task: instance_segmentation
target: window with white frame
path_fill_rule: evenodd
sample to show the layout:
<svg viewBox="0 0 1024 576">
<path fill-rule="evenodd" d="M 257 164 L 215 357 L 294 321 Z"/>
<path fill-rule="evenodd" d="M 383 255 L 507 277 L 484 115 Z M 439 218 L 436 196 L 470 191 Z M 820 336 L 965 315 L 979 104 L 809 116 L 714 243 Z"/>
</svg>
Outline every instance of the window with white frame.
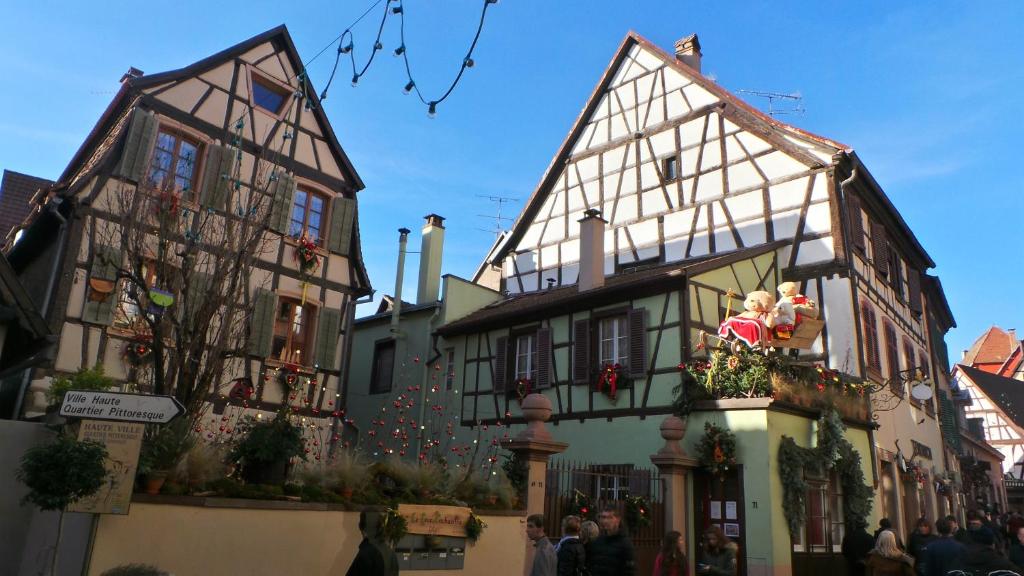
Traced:
<svg viewBox="0 0 1024 576">
<path fill-rule="evenodd" d="M 448 348 L 446 352 L 445 379 L 445 390 L 452 390 L 454 386 L 455 374 L 455 348 Z"/>
<path fill-rule="evenodd" d="M 532 381 L 536 380 L 536 337 L 532 334 L 517 336 L 515 343 L 515 356 L 516 360 L 515 369 L 515 380 L 526 379 Z"/>
<path fill-rule="evenodd" d="M 601 366 L 618 364 L 622 366 L 626 366 L 628 355 L 628 324 L 626 315 L 618 315 L 601 319 L 598 324 L 599 361 Z"/>
</svg>

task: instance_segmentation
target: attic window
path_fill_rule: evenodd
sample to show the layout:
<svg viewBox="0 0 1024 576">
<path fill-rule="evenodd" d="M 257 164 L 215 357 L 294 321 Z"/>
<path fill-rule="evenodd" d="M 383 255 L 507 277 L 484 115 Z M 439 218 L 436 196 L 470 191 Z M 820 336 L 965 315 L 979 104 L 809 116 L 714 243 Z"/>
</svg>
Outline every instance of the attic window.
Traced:
<svg viewBox="0 0 1024 576">
<path fill-rule="evenodd" d="M 671 156 L 662 159 L 662 175 L 665 182 L 673 181 L 679 179 L 678 166 L 678 158 L 675 156 Z"/>
<path fill-rule="evenodd" d="M 280 114 L 287 97 L 287 93 L 279 87 L 254 74 L 252 78 L 252 101 L 254 105 L 263 109 L 275 115 Z"/>
</svg>

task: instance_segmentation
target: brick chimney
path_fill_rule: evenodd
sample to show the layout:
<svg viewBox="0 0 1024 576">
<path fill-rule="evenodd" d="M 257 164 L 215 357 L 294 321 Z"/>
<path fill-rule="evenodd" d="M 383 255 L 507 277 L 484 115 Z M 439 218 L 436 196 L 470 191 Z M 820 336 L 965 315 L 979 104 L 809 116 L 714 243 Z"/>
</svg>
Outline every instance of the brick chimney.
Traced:
<svg viewBox="0 0 1024 576">
<path fill-rule="evenodd" d="M 580 251 L 579 274 L 577 287 L 580 292 L 602 287 L 605 279 L 604 270 L 604 242 L 606 221 L 601 218 L 600 211 L 593 209 L 585 211 L 583 219 L 579 220 L 580 226 Z"/>
<path fill-rule="evenodd" d="M 700 74 L 701 70 L 701 57 L 702 57 L 699 40 L 696 33 L 675 42 L 675 52 L 677 60 L 688 66 Z"/>
<path fill-rule="evenodd" d="M 423 304 L 437 301 L 439 292 L 442 261 L 442 254 L 445 230 L 443 224 L 444 218 L 435 214 L 430 214 L 424 217 L 426 221 L 422 229 L 422 239 L 420 257 L 420 265 L 417 296 L 417 304 Z"/>
</svg>

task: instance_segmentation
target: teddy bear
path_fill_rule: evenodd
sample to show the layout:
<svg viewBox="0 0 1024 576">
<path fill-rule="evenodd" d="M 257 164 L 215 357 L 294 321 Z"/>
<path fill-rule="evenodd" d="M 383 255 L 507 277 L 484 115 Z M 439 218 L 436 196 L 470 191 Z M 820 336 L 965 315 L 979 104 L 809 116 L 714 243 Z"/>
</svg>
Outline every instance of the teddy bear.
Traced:
<svg viewBox="0 0 1024 576">
<path fill-rule="evenodd" d="M 723 321 L 719 328 L 719 337 L 727 339 L 731 335 L 743 342 L 749 347 L 753 348 L 765 345 L 769 340 L 769 331 L 776 323 L 776 319 L 773 313 L 775 306 L 775 300 L 771 293 L 764 291 L 751 291 L 746 296 L 744 303 L 744 311 Z"/>
<path fill-rule="evenodd" d="M 811 318 L 818 318 L 818 309 L 814 301 L 799 293 L 799 286 L 794 282 L 783 282 L 778 287 L 780 298 L 771 312 L 774 319 L 774 337 L 779 340 L 786 340 L 790 339 L 795 328 L 804 317 Z"/>
</svg>

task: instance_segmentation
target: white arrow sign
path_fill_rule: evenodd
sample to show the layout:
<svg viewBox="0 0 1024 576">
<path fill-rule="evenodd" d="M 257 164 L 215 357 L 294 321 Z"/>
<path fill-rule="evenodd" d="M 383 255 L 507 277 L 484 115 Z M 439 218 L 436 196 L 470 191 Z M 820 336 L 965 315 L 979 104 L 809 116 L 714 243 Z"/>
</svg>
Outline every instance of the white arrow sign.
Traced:
<svg viewBox="0 0 1024 576">
<path fill-rule="evenodd" d="M 173 397 L 113 392 L 87 391 L 72 391 L 66 393 L 59 414 L 65 416 L 95 419 L 165 424 L 186 411 L 182 404 Z"/>
</svg>

